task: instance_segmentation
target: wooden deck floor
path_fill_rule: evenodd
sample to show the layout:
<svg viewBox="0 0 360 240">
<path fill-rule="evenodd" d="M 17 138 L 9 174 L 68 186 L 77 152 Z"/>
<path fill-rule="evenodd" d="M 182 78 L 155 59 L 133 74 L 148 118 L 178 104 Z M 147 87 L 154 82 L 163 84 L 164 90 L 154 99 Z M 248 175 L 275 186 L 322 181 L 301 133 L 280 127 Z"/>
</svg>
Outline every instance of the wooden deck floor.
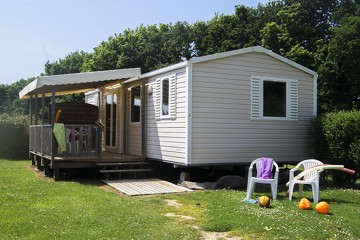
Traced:
<svg viewBox="0 0 360 240">
<path fill-rule="evenodd" d="M 96 163 L 101 162 L 121 162 L 140 161 L 144 161 L 145 157 L 130 155 L 126 155 L 118 153 L 108 152 L 104 151 L 103 153 L 102 151 L 100 158 L 96 156 L 70 156 L 72 157 L 67 156 L 61 157 L 63 156 L 55 157 L 54 160 L 56 162 L 69 161 L 69 162 L 73 161 L 74 162 L 92 162 Z M 31 154 L 40 157 L 51 160 L 51 156 L 43 155 L 42 154 L 38 152 L 34 152 L 30 151 Z"/>
<path fill-rule="evenodd" d="M 101 180 L 108 185 L 125 194 L 131 196 L 144 195 L 157 194 L 174 193 L 185 192 L 189 192 L 193 191 L 193 190 L 182 187 L 169 182 L 157 179 L 135 179 L 113 180 Z"/>
</svg>

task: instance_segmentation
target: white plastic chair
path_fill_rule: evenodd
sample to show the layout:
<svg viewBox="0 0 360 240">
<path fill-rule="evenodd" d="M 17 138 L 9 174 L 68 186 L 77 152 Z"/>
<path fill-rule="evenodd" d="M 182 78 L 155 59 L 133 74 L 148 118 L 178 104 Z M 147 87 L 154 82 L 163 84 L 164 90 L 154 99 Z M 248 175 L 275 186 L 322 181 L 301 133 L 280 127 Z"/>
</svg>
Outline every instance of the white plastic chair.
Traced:
<svg viewBox="0 0 360 240">
<path fill-rule="evenodd" d="M 304 160 L 298 163 L 295 168 L 294 168 L 290 170 L 289 181 L 289 200 L 293 199 L 292 198 L 294 187 L 295 184 L 299 184 L 299 197 L 302 197 L 303 185 L 306 184 L 311 185 L 312 187 L 313 198 L 314 204 L 318 203 L 320 196 L 320 188 L 319 183 L 320 173 L 324 170 L 316 171 L 312 171 L 307 174 L 301 179 L 296 180 L 295 177 L 295 171 L 300 169 L 298 168 L 303 167 L 304 171 L 309 169 L 315 166 L 323 164 L 321 161 L 314 159 L 307 159 L 309 160 Z"/>
<path fill-rule="evenodd" d="M 279 168 L 276 162 L 274 161 L 273 160 L 272 172 L 274 167 L 275 167 L 275 173 L 271 179 L 262 178 L 258 178 L 254 176 L 253 175 L 253 167 L 256 163 L 256 169 L 258 173 L 261 170 L 262 158 L 257 158 L 259 159 L 256 159 L 250 164 L 248 176 L 247 190 L 247 194 L 246 198 L 250 200 L 250 197 L 254 192 L 255 187 L 256 183 L 266 184 L 270 184 L 271 186 L 272 198 L 274 201 L 277 197 L 278 180 Z"/>
</svg>

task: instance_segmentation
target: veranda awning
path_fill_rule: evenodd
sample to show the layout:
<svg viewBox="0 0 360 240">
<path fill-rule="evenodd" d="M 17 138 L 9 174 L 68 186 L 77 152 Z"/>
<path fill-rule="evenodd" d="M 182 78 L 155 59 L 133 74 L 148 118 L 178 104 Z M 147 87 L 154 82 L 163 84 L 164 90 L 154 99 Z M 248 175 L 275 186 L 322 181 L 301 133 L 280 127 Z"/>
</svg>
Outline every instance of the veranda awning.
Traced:
<svg viewBox="0 0 360 240">
<path fill-rule="evenodd" d="M 128 69 L 122 69 L 102 71 L 79 73 L 59 75 L 45 76 L 41 76 L 36 79 L 27 85 L 24 89 L 19 92 L 19 97 L 22 99 L 28 98 L 32 95 L 40 95 L 45 94 L 45 96 L 50 96 L 54 90 L 56 95 L 64 95 L 83 92 L 90 91 L 95 89 L 105 84 L 118 81 L 124 81 L 131 78 L 140 76 L 141 72 L 140 68 L 130 68 Z"/>
</svg>

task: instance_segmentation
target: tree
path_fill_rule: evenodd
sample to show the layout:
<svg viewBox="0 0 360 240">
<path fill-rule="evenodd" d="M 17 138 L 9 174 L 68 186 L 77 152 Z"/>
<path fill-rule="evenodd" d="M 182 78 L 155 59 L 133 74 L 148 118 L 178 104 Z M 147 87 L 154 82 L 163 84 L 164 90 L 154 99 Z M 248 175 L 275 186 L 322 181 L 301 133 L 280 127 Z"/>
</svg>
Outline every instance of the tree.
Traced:
<svg viewBox="0 0 360 240">
<path fill-rule="evenodd" d="M 283 8 L 278 11 L 277 16 L 278 16 L 277 21 L 267 23 L 265 27 L 261 31 L 262 45 L 300 64 L 316 70 L 318 66 L 314 65 L 320 60 L 315 61 L 315 55 L 317 52 L 319 47 L 321 48 L 319 40 L 324 40 L 322 43 L 326 44 L 328 39 L 330 38 L 329 29 L 332 24 L 331 17 L 336 7 L 337 0 L 285 0 Z"/>
<path fill-rule="evenodd" d="M 60 60 L 50 63 L 48 60 L 45 64 L 45 74 L 48 75 L 55 75 L 64 74 L 77 73 L 81 72 L 81 69 L 85 59 L 89 54 L 83 51 L 77 51 L 69 54 L 63 59 L 58 59 Z"/>
<path fill-rule="evenodd" d="M 102 70 L 140 67 L 144 73 L 165 66 L 177 63 L 185 59 L 188 59 L 193 56 L 192 47 L 191 32 L 190 25 L 185 22 L 178 22 L 174 24 L 164 24 L 144 26 L 142 25 L 134 30 L 127 29 L 121 34 L 110 37 L 108 41 L 104 41 L 98 46 L 94 48 L 94 52 L 85 60 L 82 70 L 87 71 Z"/>
<path fill-rule="evenodd" d="M 19 99 L 19 92 L 28 84 L 36 78 L 28 78 L 27 80 L 23 79 L 20 80 L 14 83 L 9 85 L 5 85 L 1 84 L 0 87 L 0 114 L 6 113 L 9 114 L 25 114 L 27 113 L 29 108 L 27 102 Z"/>
<path fill-rule="evenodd" d="M 216 14 L 209 22 L 196 22 L 192 28 L 192 33 L 194 44 L 194 49 L 197 56 L 201 56 L 215 53 L 237 49 L 245 47 L 259 45 L 260 43 L 260 31 L 265 25 L 268 20 L 272 20 L 275 17 L 274 10 L 278 8 L 280 2 L 276 2 L 273 4 L 269 4 L 265 6 L 260 5 L 256 8 L 247 7 L 243 5 L 239 5 L 235 7 L 235 14 L 231 15 L 220 15 Z"/>
<path fill-rule="evenodd" d="M 339 25 L 332 29 L 333 37 L 328 46 L 328 51 L 329 53 L 326 61 L 320 66 L 319 73 L 322 80 L 320 83 L 320 93 L 319 91 L 321 107 L 324 111 L 328 111 L 346 109 L 348 110 L 354 107 L 354 103 L 360 97 L 360 58 L 359 60 L 360 52 L 360 6 L 354 15 L 344 17 L 339 24 Z"/>
</svg>

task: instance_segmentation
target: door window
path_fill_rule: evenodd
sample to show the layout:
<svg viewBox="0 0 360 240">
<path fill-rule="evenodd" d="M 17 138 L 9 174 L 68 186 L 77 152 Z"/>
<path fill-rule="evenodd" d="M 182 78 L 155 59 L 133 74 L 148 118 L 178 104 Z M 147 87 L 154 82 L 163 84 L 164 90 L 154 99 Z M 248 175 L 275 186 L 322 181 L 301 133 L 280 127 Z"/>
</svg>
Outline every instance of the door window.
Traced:
<svg viewBox="0 0 360 240">
<path fill-rule="evenodd" d="M 117 95 L 115 94 L 110 94 L 106 95 L 106 115 L 105 134 L 105 145 L 108 146 L 115 147 L 116 145 L 116 122 L 117 116 L 116 111 L 117 99 Z"/>
</svg>

